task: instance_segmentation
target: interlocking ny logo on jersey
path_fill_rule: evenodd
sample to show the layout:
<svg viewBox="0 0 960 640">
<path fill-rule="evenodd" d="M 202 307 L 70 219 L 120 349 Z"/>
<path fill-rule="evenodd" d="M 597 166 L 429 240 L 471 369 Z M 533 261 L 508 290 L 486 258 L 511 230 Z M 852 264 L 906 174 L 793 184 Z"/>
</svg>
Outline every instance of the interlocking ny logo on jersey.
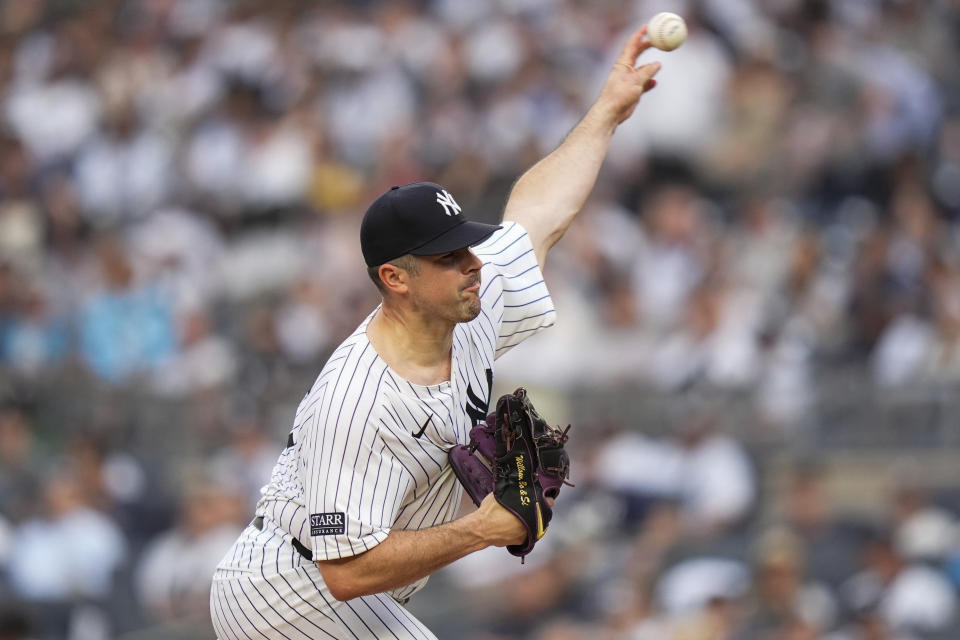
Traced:
<svg viewBox="0 0 960 640">
<path fill-rule="evenodd" d="M 310 536 L 331 535 L 342 535 L 345 531 L 345 520 L 343 512 L 333 512 L 329 513 L 310 514 L 310 523 L 311 527 L 310 532 Z"/>
<path fill-rule="evenodd" d="M 449 194 L 446 190 L 442 190 L 437 193 L 437 201 L 443 208 L 447 216 L 459 215 L 461 212 L 461 208 L 457 203 L 451 194 Z"/>
<path fill-rule="evenodd" d="M 466 413 L 470 416 L 473 424 L 484 421 L 487 414 L 492 386 L 493 374 L 492 369 L 488 368 L 485 371 L 487 386 L 487 390 L 486 399 L 478 397 L 472 388 L 472 385 L 468 384 L 467 392 L 468 402 L 465 408 Z"/>
</svg>

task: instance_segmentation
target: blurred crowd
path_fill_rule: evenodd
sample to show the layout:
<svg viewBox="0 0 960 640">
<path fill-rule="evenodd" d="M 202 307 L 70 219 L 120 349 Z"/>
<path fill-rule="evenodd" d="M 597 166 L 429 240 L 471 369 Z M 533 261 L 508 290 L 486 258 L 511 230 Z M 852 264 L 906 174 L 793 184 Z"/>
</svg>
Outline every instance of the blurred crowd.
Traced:
<svg viewBox="0 0 960 640">
<path fill-rule="evenodd" d="M 786 447 L 815 413 L 824 372 L 852 369 L 883 393 L 917 386 L 948 393 L 960 384 L 960 7 L 956 0 L 425 0 L 321 2 L 229 0 L 18 0 L 0 3 L 0 604 L 0 639 L 31 637 L 99 640 L 146 627 L 185 624 L 172 637 L 205 637 L 208 575 L 247 517 L 284 439 L 292 409 L 329 352 L 377 302 L 360 257 L 357 226 L 367 203 L 389 186 L 427 178 L 442 183 L 473 218 L 497 220 L 514 178 L 557 145 L 593 100 L 626 34 L 661 9 L 684 14 L 691 34 L 679 50 L 644 54 L 664 62 L 657 87 L 618 132 L 594 193 L 545 271 L 560 314 L 558 326 L 503 357 L 499 379 L 555 389 L 645 388 L 667 396 L 702 387 L 746 396 L 755 420 L 781 434 Z M 571 493 L 561 562 L 508 578 L 530 594 L 443 574 L 491 616 L 523 618 L 523 607 L 570 612 L 550 627 L 504 626 L 504 637 L 720 638 L 870 640 L 952 629 L 957 588 L 952 505 L 940 506 L 943 542 L 935 555 L 904 546 L 902 531 L 933 499 L 915 486 L 885 507 L 879 524 L 850 526 L 823 512 L 816 464 L 799 473 L 779 507 L 817 512 L 790 514 L 768 532 L 761 470 L 748 441 L 710 439 L 674 421 L 675 432 L 656 440 L 638 424 L 580 426 L 594 441 L 581 462 L 590 479 Z M 692 547 L 731 538 L 737 552 L 696 555 Z"/>
</svg>

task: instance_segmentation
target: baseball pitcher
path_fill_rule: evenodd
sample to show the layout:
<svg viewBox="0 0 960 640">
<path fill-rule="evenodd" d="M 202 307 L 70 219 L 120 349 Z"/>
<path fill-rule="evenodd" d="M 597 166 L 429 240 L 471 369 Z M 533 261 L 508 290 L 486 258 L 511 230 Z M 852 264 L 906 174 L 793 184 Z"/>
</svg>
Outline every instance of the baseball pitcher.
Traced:
<svg viewBox="0 0 960 640">
<path fill-rule="evenodd" d="M 220 640 L 285 639 L 435 638 L 403 605 L 435 570 L 488 546 L 503 546 L 519 557 L 528 553 L 546 530 L 558 484 L 566 477 L 563 434 L 544 426 L 522 391 L 500 399 L 488 420 L 494 360 L 526 338 L 554 322 L 555 310 L 541 274 L 547 252 L 562 236 L 590 193 L 617 126 L 632 114 L 642 95 L 654 87 L 659 64 L 634 65 L 647 44 L 644 26 L 628 38 L 595 103 L 559 147 L 523 174 L 510 193 L 501 226 L 468 221 L 453 195 L 437 184 L 422 182 L 391 188 L 370 205 L 361 224 L 361 249 L 370 274 L 383 301 L 333 353 L 298 408 L 292 430 L 250 523 L 217 567 L 211 594 L 211 616 Z M 480 507 L 456 520 L 464 482 Z"/>
</svg>

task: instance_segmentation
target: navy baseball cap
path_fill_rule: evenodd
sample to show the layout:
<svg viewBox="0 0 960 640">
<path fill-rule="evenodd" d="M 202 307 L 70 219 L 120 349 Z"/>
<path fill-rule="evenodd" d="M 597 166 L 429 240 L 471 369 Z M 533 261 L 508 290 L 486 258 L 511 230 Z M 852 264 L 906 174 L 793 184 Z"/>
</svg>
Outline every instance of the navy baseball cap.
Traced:
<svg viewBox="0 0 960 640">
<path fill-rule="evenodd" d="M 378 266 L 406 254 L 421 255 L 437 255 L 479 244 L 502 226 L 467 220 L 453 197 L 440 185 L 430 182 L 416 182 L 401 186 L 394 186 L 377 198 L 366 211 L 361 226 L 360 235 L 362 252 L 367 266 Z"/>
</svg>

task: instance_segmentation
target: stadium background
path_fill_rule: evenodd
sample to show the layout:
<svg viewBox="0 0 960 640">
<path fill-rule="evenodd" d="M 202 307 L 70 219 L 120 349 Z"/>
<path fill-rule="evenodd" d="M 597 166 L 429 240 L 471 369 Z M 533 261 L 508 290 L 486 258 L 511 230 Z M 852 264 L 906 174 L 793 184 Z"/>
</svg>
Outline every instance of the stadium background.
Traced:
<svg viewBox="0 0 960 640">
<path fill-rule="evenodd" d="M 367 203 L 389 185 L 429 178 L 445 184 L 472 217 L 496 219 L 514 178 L 558 143 L 591 101 L 626 34 L 660 9 L 683 13 L 691 31 L 683 48 L 665 55 L 659 86 L 620 130 L 587 208 L 549 259 L 546 275 L 560 312 L 558 325 L 502 358 L 496 393 L 523 383 L 551 422 L 573 423 L 574 489 L 564 490 L 550 534 L 523 566 L 498 549 L 474 555 L 439 573 L 409 606 L 443 638 L 856 640 L 960 638 L 960 464 L 960 2 L 948 0 L 708 0 L 676 2 L 609 0 L 428 0 L 331 2 L 192 0 L 9 0 L 0 6 L 0 639 L 211 638 L 207 593 L 212 568 L 244 523 L 282 445 L 296 404 L 332 348 L 376 302 L 359 255 L 357 223 Z"/>
</svg>

